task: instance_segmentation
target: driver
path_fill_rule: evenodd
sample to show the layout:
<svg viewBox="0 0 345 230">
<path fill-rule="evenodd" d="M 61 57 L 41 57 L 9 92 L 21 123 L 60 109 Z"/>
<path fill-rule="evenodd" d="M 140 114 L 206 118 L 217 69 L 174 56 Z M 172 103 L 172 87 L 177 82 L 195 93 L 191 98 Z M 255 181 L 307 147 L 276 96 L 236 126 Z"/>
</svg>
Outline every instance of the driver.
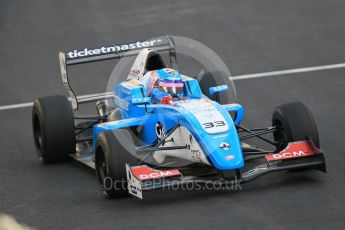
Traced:
<svg viewBox="0 0 345 230">
<path fill-rule="evenodd" d="M 184 84 L 182 80 L 181 76 L 176 70 L 169 68 L 163 68 L 163 69 L 151 71 L 146 74 L 144 78 L 148 79 L 147 80 L 147 87 L 145 88 L 149 90 L 148 94 L 149 94 L 155 103 L 167 104 L 171 104 L 173 102 L 174 98 L 178 97 L 183 96 L 184 88 Z"/>
</svg>

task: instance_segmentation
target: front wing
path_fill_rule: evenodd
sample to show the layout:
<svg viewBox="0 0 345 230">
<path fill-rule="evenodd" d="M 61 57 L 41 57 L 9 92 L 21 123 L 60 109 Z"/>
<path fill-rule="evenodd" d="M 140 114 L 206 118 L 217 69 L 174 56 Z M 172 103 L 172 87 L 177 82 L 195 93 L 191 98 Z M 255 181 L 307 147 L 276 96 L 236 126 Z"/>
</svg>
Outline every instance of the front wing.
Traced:
<svg viewBox="0 0 345 230">
<path fill-rule="evenodd" d="M 246 171 L 234 170 L 227 172 L 220 172 L 212 169 L 205 173 L 205 170 L 201 173 L 196 172 L 195 175 L 184 175 L 182 171 L 178 169 L 154 169 L 146 165 L 134 166 L 126 165 L 127 172 L 128 188 L 129 193 L 134 196 L 143 199 L 143 193 L 146 191 L 150 191 L 160 189 L 166 189 L 193 188 L 208 187 L 216 185 L 220 188 L 228 187 L 233 188 L 238 184 L 248 182 L 265 174 L 278 171 L 296 169 L 316 169 L 323 172 L 326 172 L 326 164 L 324 156 L 320 149 L 316 148 L 311 141 L 307 140 L 305 141 L 291 142 L 285 149 L 277 153 L 264 154 L 264 163 L 253 167 Z"/>
</svg>

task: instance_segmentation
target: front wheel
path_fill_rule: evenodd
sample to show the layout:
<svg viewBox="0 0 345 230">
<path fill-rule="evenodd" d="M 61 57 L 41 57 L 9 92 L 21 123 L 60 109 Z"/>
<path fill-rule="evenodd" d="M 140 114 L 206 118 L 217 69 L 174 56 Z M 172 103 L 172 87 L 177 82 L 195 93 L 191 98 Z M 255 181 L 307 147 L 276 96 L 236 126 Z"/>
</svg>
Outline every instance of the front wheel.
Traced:
<svg viewBox="0 0 345 230">
<path fill-rule="evenodd" d="M 126 163 L 132 164 L 136 161 L 133 155 L 134 148 L 132 137 L 129 131 L 124 129 L 119 129 L 121 130 L 110 131 L 102 133 L 99 136 L 96 148 L 96 156 L 95 161 L 96 175 L 101 188 L 102 194 L 105 197 L 110 199 L 124 197 L 128 195 L 127 183 L 126 168 Z"/>
<path fill-rule="evenodd" d="M 272 117 L 272 125 L 277 127 L 279 129 L 273 133 L 274 139 L 276 143 L 277 151 L 279 151 L 285 148 L 289 142 L 299 141 L 304 140 L 308 137 L 310 138 L 315 146 L 319 148 L 320 147 L 320 143 L 317 128 L 312 114 L 308 108 L 304 104 L 300 102 L 293 102 L 285 104 L 275 107 Z"/>
<path fill-rule="evenodd" d="M 227 76 L 223 73 L 219 72 L 206 72 L 202 77 L 200 81 L 199 79 L 199 83 L 202 93 L 210 99 L 217 102 L 221 104 L 228 104 L 234 102 L 236 99 L 236 94 L 233 82 L 230 81 L 229 76 Z M 220 85 L 226 85 L 230 88 L 226 91 L 221 93 L 210 95 L 209 90 L 210 87 L 218 86 Z"/>
</svg>

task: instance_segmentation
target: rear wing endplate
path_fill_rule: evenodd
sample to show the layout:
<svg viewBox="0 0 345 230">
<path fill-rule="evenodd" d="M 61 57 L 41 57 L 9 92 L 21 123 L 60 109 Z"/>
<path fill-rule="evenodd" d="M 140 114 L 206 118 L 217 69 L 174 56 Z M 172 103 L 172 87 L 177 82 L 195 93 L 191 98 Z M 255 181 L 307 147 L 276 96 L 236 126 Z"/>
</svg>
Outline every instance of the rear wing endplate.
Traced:
<svg viewBox="0 0 345 230">
<path fill-rule="evenodd" d="M 92 49 L 86 48 L 78 50 L 74 50 L 66 52 L 60 52 L 59 57 L 61 77 L 65 88 L 70 96 L 71 102 L 73 109 L 78 109 L 78 104 L 88 102 L 88 100 L 79 101 L 71 86 L 69 81 L 68 70 L 68 66 L 92 62 L 115 59 L 120 59 L 118 58 L 137 55 L 142 49 L 147 48 L 153 49 L 158 52 L 168 51 L 171 65 L 176 67 L 176 60 L 175 45 L 172 37 L 168 36 L 163 36 L 144 41 L 139 41 L 122 44 L 115 44 L 108 46 L 104 46 Z M 94 101 L 94 99 L 90 97 L 90 101 Z"/>
</svg>

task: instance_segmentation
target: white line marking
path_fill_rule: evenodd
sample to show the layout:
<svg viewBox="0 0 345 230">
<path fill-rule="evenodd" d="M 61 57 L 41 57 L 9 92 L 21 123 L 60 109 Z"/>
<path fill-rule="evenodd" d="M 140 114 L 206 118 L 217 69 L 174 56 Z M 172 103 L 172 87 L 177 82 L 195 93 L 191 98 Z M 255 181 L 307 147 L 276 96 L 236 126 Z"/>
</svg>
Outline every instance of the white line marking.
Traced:
<svg viewBox="0 0 345 230">
<path fill-rule="evenodd" d="M 334 69 L 341 68 L 345 68 L 345 63 L 341 63 L 337 64 L 327 65 L 310 67 L 291 69 L 279 71 L 277 71 L 258 73 L 250 74 L 234 76 L 231 76 L 230 79 L 236 81 L 238 80 L 251 79 L 264 77 L 282 75 L 293 74 L 300 73 L 317 71 L 324 70 Z"/>
<path fill-rule="evenodd" d="M 10 105 L 0 106 L 0 111 L 3 110 L 8 110 L 22 108 L 27 107 L 31 107 L 33 104 L 33 102 L 30 102 L 26 103 L 22 103 Z"/>
<path fill-rule="evenodd" d="M 30 107 L 33 105 L 33 102 L 26 102 L 28 103 L 23 103 L 8 105 L 0 106 L 0 111 L 4 110 L 8 110 L 21 108 Z M 78 100 L 83 101 L 87 100 L 91 98 L 98 98 L 96 97 L 102 98 L 102 96 L 108 96 L 112 93 L 110 92 L 106 92 L 108 93 L 102 93 L 92 94 L 82 95 L 77 97 Z"/>
<path fill-rule="evenodd" d="M 318 71 L 323 70 L 327 70 L 341 68 L 345 68 L 345 63 L 338 63 L 340 64 L 335 64 L 319 66 L 300 68 L 291 69 L 279 71 L 275 71 L 259 73 L 240 75 L 235 76 L 231 76 L 230 79 L 235 81 L 248 79 L 252 79 L 265 77 L 283 75 L 293 74 L 300 73 Z M 0 111 L 7 110 L 29 107 L 33 106 L 33 102 L 26 102 L 28 103 L 24 103 L 8 105 L 0 106 Z M 78 96 L 78 99 L 85 99 L 91 97 L 95 97 L 104 95 L 104 93 L 99 93 L 97 94 L 91 94 Z"/>
</svg>

